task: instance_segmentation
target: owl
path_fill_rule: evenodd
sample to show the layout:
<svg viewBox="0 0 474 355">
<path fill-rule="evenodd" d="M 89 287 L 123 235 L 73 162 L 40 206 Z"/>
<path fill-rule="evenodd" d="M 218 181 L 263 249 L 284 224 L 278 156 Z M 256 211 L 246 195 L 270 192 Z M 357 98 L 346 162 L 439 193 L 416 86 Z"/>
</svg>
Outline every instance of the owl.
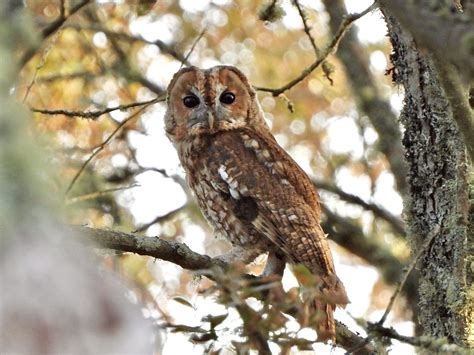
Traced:
<svg viewBox="0 0 474 355">
<path fill-rule="evenodd" d="M 343 285 L 336 275 L 332 257 L 326 237 L 320 225 L 320 208 L 318 195 L 310 179 L 291 157 L 279 146 L 266 123 L 255 92 L 244 74 L 233 66 L 218 66 L 205 70 L 193 66 L 182 69 L 175 74 L 168 87 L 167 94 L 167 110 L 165 116 L 165 131 L 176 148 L 182 165 L 186 172 L 188 185 L 195 194 L 199 207 L 217 235 L 227 238 L 235 247 L 224 259 L 228 261 L 237 259 L 247 263 L 260 254 L 269 253 L 264 274 L 282 274 L 286 262 L 305 265 L 314 276 L 319 295 L 314 302 L 314 310 L 321 314 L 316 325 L 319 341 L 335 340 L 335 324 L 333 312 L 336 306 L 346 306 L 348 299 Z"/>
</svg>

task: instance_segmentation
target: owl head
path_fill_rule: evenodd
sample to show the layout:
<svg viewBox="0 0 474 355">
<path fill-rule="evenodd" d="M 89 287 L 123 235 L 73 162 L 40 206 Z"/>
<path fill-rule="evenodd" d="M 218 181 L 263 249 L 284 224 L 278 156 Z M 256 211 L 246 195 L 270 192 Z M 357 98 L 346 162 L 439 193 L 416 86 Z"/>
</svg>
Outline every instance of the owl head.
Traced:
<svg viewBox="0 0 474 355">
<path fill-rule="evenodd" d="M 237 129 L 243 127 L 261 125 L 266 126 L 261 109 L 256 98 L 256 94 L 243 73 L 235 67 L 229 66 L 217 66 L 204 70 L 195 67 L 183 68 L 175 74 L 167 89 L 167 111 L 165 115 L 165 129 L 170 139 L 175 143 L 202 135 L 211 135 L 221 131 Z"/>
</svg>

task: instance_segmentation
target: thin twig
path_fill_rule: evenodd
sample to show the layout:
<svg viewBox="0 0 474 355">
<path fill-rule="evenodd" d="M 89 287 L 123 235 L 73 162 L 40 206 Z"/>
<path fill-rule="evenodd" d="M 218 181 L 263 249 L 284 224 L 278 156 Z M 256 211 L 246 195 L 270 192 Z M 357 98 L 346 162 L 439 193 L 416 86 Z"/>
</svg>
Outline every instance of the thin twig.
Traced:
<svg viewBox="0 0 474 355">
<path fill-rule="evenodd" d="M 86 194 L 74 197 L 71 198 L 66 201 L 66 205 L 70 205 L 75 203 L 87 201 L 93 199 L 107 195 L 113 192 L 122 191 L 130 189 L 135 187 L 139 187 L 140 185 L 136 183 L 133 184 L 128 186 L 126 186 L 113 188 Z"/>
<path fill-rule="evenodd" d="M 80 71 L 76 72 L 75 72 L 64 74 L 57 73 L 55 74 L 41 76 L 36 79 L 37 82 L 42 83 L 48 83 L 53 82 L 59 80 L 65 80 L 63 81 L 86 78 L 87 79 L 94 79 L 104 74 L 103 72 Z"/>
<path fill-rule="evenodd" d="M 45 64 L 48 56 L 56 41 L 59 37 L 61 31 L 57 31 L 51 40 L 47 47 L 44 50 L 41 56 L 41 58 L 38 64 L 36 65 L 34 73 L 32 78 L 26 89 L 22 102 L 23 103 L 25 103 L 28 97 L 30 92 L 36 81 L 38 74 L 41 69 Z"/>
<path fill-rule="evenodd" d="M 83 0 L 74 6 L 69 9 L 69 14 L 66 16 L 61 16 L 46 27 L 41 31 L 41 37 L 44 39 L 48 37 L 62 27 L 65 22 L 73 15 L 86 5 L 92 1 L 90 0 Z M 21 66 L 24 66 L 33 56 L 39 48 L 41 44 L 39 44 L 26 50 L 22 57 L 20 61 Z"/>
<path fill-rule="evenodd" d="M 428 235 L 427 235 L 425 243 L 419 249 L 415 256 L 408 266 L 404 274 L 402 279 L 391 297 L 388 305 L 383 315 L 378 323 L 381 327 L 382 326 L 391 310 L 396 299 L 400 293 L 407 280 L 409 275 L 416 265 L 421 256 L 427 251 L 433 240 L 439 233 L 440 229 L 440 225 L 435 225 Z"/>
<path fill-rule="evenodd" d="M 311 34 L 311 28 L 308 24 L 307 22 L 307 18 L 306 14 L 301 6 L 301 5 L 298 0 L 294 0 L 293 2 L 298 11 L 303 24 L 304 30 L 312 46 L 315 53 L 316 57 L 320 57 L 321 53 L 320 49 L 317 46 L 313 37 Z"/>
<path fill-rule="evenodd" d="M 153 225 L 158 223 L 162 223 L 172 218 L 189 207 L 189 203 L 187 203 L 163 215 L 159 216 L 155 218 L 151 221 L 137 228 L 136 230 L 132 231 L 132 233 L 142 232 L 147 230 L 147 229 Z"/>
<path fill-rule="evenodd" d="M 134 113 L 120 123 L 117 127 L 100 145 L 95 148 L 93 152 L 87 160 L 83 163 L 81 167 L 75 175 L 66 189 L 65 194 L 67 196 L 77 180 L 90 162 L 98 155 L 123 127 L 138 116 L 147 109 L 150 104 L 149 104 L 142 107 Z"/>
<path fill-rule="evenodd" d="M 165 97 L 160 96 L 153 99 L 145 101 L 138 102 L 134 102 L 129 104 L 125 104 L 107 108 L 102 110 L 80 111 L 71 111 L 63 109 L 51 110 L 46 109 L 30 108 L 30 111 L 47 115 L 64 115 L 71 118 L 78 117 L 94 120 L 101 116 L 118 110 L 123 111 L 133 108 L 143 106 L 148 106 L 165 100 Z"/>
<path fill-rule="evenodd" d="M 73 29 L 77 31 L 84 31 L 101 32 L 105 34 L 106 36 L 111 37 L 129 42 L 140 42 L 151 45 L 155 45 L 159 48 L 161 52 L 169 55 L 180 62 L 184 61 L 185 65 L 189 65 L 189 61 L 185 60 L 184 56 L 175 49 L 176 45 L 174 43 L 168 44 L 158 39 L 153 41 L 150 41 L 138 35 L 134 35 L 122 32 L 115 32 L 95 23 L 85 26 L 73 24 L 69 24 L 64 27 L 68 28 Z"/>
<path fill-rule="evenodd" d="M 440 229 L 440 225 L 435 225 L 426 238 L 425 243 L 421 246 L 416 254 L 406 269 L 401 280 L 398 284 L 394 292 L 391 297 L 389 302 L 382 316 L 378 322 L 371 324 L 369 324 L 369 328 L 378 329 L 386 329 L 383 325 L 392 309 L 395 301 L 400 293 L 408 278 L 412 270 L 413 270 L 421 256 L 427 251 L 435 237 L 439 234 Z M 351 354 L 355 352 L 359 349 L 364 346 L 372 340 L 373 335 L 369 335 L 363 341 L 352 348 L 348 350 L 347 354 Z"/>
<path fill-rule="evenodd" d="M 61 0 L 60 3 L 60 12 L 59 19 L 64 20 L 64 19 L 66 16 L 66 12 L 65 1 L 67 0 Z"/>
<path fill-rule="evenodd" d="M 373 10 L 377 8 L 377 3 L 374 3 L 365 10 L 360 13 L 355 14 L 351 14 L 344 18 L 337 32 L 331 41 L 318 59 L 309 66 L 303 70 L 301 74 L 297 77 L 286 84 L 279 88 L 270 88 L 254 86 L 255 90 L 271 93 L 274 97 L 278 96 L 288 90 L 302 81 L 309 75 L 318 67 L 323 63 L 330 54 L 336 51 L 339 44 L 344 35 L 353 23 L 354 22 L 368 13 Z"/>
<path fill-rule="evenodd" d="M 306 34 L 313 48 L 316 58 L 319 58 L 321 55 L 321 51 L 317 45 L 314 38 L 311 34 L 311 27 L 309 26 L 307 16 L 304 10 L 298 0 L 293 0 L 293 2 L 298 11 L 303 24 L 305 34 Z M 327 79 L 330 81 L 331 85 L 333 84 L 333 80 L 330 76 L 332 72 L 331 67 L 326 60 L 322 64 L 323 71 Z"/>
<path fill-rule="evenodd" d="M 204 35 L 206 32 L 206 31 L 204 28 L 196 38 L 193 43 L 190 49 L 183 60 L 181 62 L 180 70 L 187 62 L 189 65 L 189 61 L 188 61 L 190 56 L 194 50 L 197 44 Z"/>
</svg>

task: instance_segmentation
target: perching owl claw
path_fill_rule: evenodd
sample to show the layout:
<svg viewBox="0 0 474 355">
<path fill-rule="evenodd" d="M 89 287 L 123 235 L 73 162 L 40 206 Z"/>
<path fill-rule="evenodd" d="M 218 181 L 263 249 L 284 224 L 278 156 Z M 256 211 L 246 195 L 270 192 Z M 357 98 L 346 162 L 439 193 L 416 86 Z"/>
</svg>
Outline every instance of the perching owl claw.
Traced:
<svg viewBox="0 0 474 355">
<path fill-rule="evenodd" d="M 207 70 L 202 70 L 196 67 L 185 68 L 176 73 L 168 87 L 165 121 L 166 132 L 178 151 L 180 160 L 186 172 L 188 184 L 195 194 L 200 208 L 217 235 L 222 235 L 235 245 L 248 249 L 280 254 L 290 263 L 301 263 L 309 269 L 321 286 L 322 299 L 315 302 L 315 309 L 324 315 L 316 327 L 319 341 L 335 340 L 335 324 L 333 313 L 336 305 L 345 306 L 348 300 L 344 287 L 336 275 L 330 250 L 324 233 L 320 225 L 320 212 L 319 197 L 309 178 L 290 156 L 278 145 L 265 122 L 254 91 L 243 73 L 231 66 L 217 66 Z"/>
</svg>

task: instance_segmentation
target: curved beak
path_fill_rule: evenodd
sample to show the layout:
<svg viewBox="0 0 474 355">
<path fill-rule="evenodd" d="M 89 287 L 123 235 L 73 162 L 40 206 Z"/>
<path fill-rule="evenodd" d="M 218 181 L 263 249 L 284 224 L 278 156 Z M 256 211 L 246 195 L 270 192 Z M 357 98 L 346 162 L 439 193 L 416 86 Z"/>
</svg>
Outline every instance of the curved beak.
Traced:
<svg viewBox="0 0 474 355">
<path fill-rule="evenodd" d="M 213 113 L 209 111 L 208 113 L 208 117 L 207 119 L 210 131 L 211 130 L 212 130 L 214 126 L 215 120 Z"/>
</svg>

